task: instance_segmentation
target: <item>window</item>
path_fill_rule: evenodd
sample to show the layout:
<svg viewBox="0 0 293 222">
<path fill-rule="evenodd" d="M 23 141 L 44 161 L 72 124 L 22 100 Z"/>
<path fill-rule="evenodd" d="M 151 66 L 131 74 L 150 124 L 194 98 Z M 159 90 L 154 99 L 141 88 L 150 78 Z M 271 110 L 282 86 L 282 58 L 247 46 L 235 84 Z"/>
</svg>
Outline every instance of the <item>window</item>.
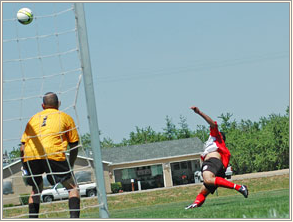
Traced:
<svg viewBox="0 0 293 222">
<path fill-rule="evenodd" d="M 115 182 L 120 182 L 122 183 L 122 187 L 124 191 L 130 191 L 132 190 L 132 186 L 131 179 L 134 179 L 134 186 L 135 190 L 139 190 L 139 183 L 142 190 L 147 189 L 157 188 L 160 187 L 164 187 L 163 170 L 163 168 L 161 164 L 158 165 L 146 166 L 137 167 L 133 168 L 120 169 L 114 170 Z"/>
<path fill-rule="evenodd" d="M 61 183 L 58 183 L 57 187 L 56 185 L 56 189 L 64 188 L 64 187 Z"/>
<path fill-rule="evenodd" d="M 181 162 L 181 169 L 187 169 L 187 162 Z"/>
<path fill-rule="evenodd" d="M 179 162 L 175 162 L 170 164 L 171 166 L 172 179 L 173 183 L 174 186 L 184 184 L 194 183 L 195 182 L 194 178 L 194 174 L 196 171 L 200 169 L 200 162 L 197 158 L 196 160 L 185 161 Z"/>
<path fill-rule="evenodd" d="M 175 163 L 170 166 L 174 165 L 173 166 L 174 170 L 180 170 L 180 166 L 179 163 Z"/>
</svg>

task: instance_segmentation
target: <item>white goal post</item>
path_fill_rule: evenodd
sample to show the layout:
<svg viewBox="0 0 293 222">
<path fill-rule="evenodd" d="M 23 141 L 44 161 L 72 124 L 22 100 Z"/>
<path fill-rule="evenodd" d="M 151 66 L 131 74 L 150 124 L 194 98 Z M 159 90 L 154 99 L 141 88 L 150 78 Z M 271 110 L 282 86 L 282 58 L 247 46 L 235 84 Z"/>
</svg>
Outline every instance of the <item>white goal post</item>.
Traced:
<svg viewBox="0 0 293 222">
<path fill-rule="evenodd" d="M 98 188 L 101 192 L 98 192 L 98 200 L 100 204 L 100 218 L 107 218 L 109 217 L 105 187 L 102 162 L 100 147 L 99 132 L 94 91 L 89 51 L 87 34 L 86 23 L 84 13 L 83 3 L 74 3 L 77 22 L 77 27 L 79 39 L 81 60 L 81 64 L 83 69 L 85 91 L 87 108 L 88 112 L 88 119 L 90 128 L 91 140 L 91 144 L 94 157 L 94 162 Z"/>
</svg>

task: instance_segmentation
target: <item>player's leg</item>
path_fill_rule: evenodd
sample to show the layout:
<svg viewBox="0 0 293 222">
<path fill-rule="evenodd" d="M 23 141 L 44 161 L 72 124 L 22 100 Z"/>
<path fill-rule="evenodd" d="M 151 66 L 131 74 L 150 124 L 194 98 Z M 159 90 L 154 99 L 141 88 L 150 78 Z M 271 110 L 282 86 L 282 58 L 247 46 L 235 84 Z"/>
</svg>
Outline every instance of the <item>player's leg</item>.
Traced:
<svg viewBox="0 0 293 222">
<path fill-rule="evenodd" d="M 28 202 L 29 210 L 29 218 L 38 218 L 39 211 L 40 205 L 40 196 L 43 189 L 43 182 L 42 182 L 37 186 L 33 186 L 32 189 Z"/>
<path fill-rule="evenodd" d="M 75 182 L 72 176 L 69 180 L 68 178 L 67 180 L 62 182 L 63 186 L 69 191 L 69 200 L 68 205 L 69 203 L 70 217 L 73 218 L 79 218 L 80 216 L 80 195 L 78 186 Z"/>
<path fill-rule="evenodd" d="M 59 161 L 49 160 L 50 168 L 47 169 L 48 172 L 47 177 L 50 183 L 62 183 L 63 186 L 68 190 L 69 194 L 69 202 L 68 202 L 70 213 L 70 217 L 73 218 L 79 218 L 80 214 L 80 197 L 78 185 L 76 183 L 73 177 L 73 173 L 69 166 L 67 161 Z M 50 170 L 52 170 L 51 174 Z"/>
<path fill-rule="evenodd" d="M 246 199 L 248 196 L 248 191 L 247 186 L 243 185 L 239 185 L 225 179 L 226 178 L 219 177 L 215 177 L 215 186 L 227 188 L 232 189 L 238 190 L 236 191 L 240 192 Z"/>
<path fill-rule="evenodd" d="M 27 177 L 28 175 L 27 181 L 28 185 L 32 186 L 32 190 L 30 196 L 28 200 L 29 214 L 29 218 L 38 218 L 39 211 L 40 205 L 40 199 L 41 193 L 43 189 L 43 180 L 41 174 L 44 172 L 41 160 L 31 160 L 33 161 L 28 161 L 23 163 L 23 167 L 27 172 Z"/>
<path fill-rule="evenodd" d="M 203 171 L 202 175 L 203 175 L 204 184 L 211 186 L 215 185 L 215 179 L 216 177 L 214 173 L 210 171 L 208 171 L 212 169 L 208 169 L 204 171 Z"/>
<path fill-rule="evenodd" d="M 234 189 L 241 193 L 246 199 L 248 196 L 248 190 L 246 186 L 244 185 L 239 185 L 225 179 L 225 171 L 222 163 L 220 159 L 214 158 L 212 158 L 207 161 L 206 167 L 203 167 L 203 174 L 204 184 L 208 186 L 222 187 L 232 189 Z"/>
<path fill-rule="evenodd" d="M 210 192 L 211 191 L 207 190 L 205 186 L 203 185 L 200 190 L 200 191 L 197 196 L 194 202 L 190 205 L 185 208 L 186 209 L 190 209 L 194 208 L 199 207 L 203 204 L 206 198 Z"/>
</svg>

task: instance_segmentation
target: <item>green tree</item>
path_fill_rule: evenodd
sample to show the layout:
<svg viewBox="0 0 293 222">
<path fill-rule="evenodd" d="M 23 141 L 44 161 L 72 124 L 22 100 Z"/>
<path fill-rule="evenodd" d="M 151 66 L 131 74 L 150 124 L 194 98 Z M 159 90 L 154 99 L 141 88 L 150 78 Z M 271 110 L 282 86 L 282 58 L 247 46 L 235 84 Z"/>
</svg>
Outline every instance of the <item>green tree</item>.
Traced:
<svg viewBox="0 0 293 222">
<path fill-rule="evenodd" d="M 20 158 L 20 149 L 21 143 L 20 145 L 19 143 L 18 148 L 13 147 L 12 151 L 10 152 L 9 152 L 8 156 L 9 158 L 12 162 L 17 159 Z"/>
<path fill-rule="evenodd" d="M 196 137 L 200 139 L 203 142 L 207 141 L 209 137 L 210 131 L 208 127 L 204 125 L 197 125 L 195 132 L 192 135 L 192 137 Z"/>
<path fill-rule="evenodd" d="M 258 159 L 257 166 L 263 170 L 272 169 L 276 169 L 275 170 L 289 167 L 289 117 L 286 115 L 284 116 L 273 114 L 268 117 L 268 123 L 264 126 L 260 135 L 259 141 L 259 145 L 266 156 L 265 160 L 259 156 Z"/>
<path fill-rule="evenodd" d="M 225 125 L 228 130 L 226 138 L 226 144 L 232 154 L 230 163 L 237 174 L 242 173 L 258 172 L 288 168 L 289 166 L 289 118 L 287 110 L 285 116 L 272 114 L 267 118 L 263 117 L 257 122 L 253 122 L 250 120 L 241 120 L 239 123 L 226 121 Z"/>
<path fill-rule="evenodd" d="M 190 138 L 192 135 L 192 131 L 189 129 L 186 118 L 181 115 L 180 116 L 180 120 L 179 125 L 180 127 L 178 131 L 178 139 L 186 138 Z"/>
<path fill-rule="evenodd" d="M 165 140 L 173 140 L 178 138 L 178 132 L 176 128 L 175 124 L 173 124 L 172 119 L 168 117 L 167 115 L 165 119 L 166 121 L 166 126 L 167 127 L 163 128 L 163 134 L 165 138 Z"/>
<path fill-rule="evenodd" d="M 161 141 L 162 139 L 161 133 L 157 133 L 149 126 L 145 128 L 140 128 L 136 126 L 136 131 L 130 133 L 130 137 L 128 141 L 128 145 L 144 144 L 149 143 Z"/>
<path fill-rule="evenodd" d="M 228 132 L 232 125 L 231 118 L 234 115 L 230 113 L 225 113 L 227 114 L 221 114 L 218 118 L 222 119 L 222 123 L 220 125 L 220 129 L 221 131 Z"/>
<path fill-rule="evenodd" d="M 103 140 L 101 142 L 101 148 L 111 148 L 116 146 L 116 145 L 112 139 L 110 138 L 103 138 Z"/>
<path fill-rule="evenodd" d="M 92 150 L 91 145 L 91 137 L 90 133 L 87 133 L 81 136 L 81 141 L 83 149 L 90 151 Z"/>
</svg>

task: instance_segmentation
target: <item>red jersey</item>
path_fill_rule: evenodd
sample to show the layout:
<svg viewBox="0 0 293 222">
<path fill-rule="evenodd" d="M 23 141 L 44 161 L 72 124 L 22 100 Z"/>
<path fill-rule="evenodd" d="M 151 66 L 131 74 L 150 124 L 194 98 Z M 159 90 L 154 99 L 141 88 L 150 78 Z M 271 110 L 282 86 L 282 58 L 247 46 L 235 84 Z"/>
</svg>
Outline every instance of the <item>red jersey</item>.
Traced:
<svg viewBox="0 0 293 222">
<path fill-rule="evenodd" d="M 230 157 L 230 152 L 226 146 L 221 134 L 219 132 L 217 123 L 215 120 L 215 126 L 214 128 L 210 127 L 210 136 L 208 140 L 205 144 L 205 150 L 202 156 L 203 161 L 205 157 L 208 153 L 216 151 L 221 155 L 223 166 L 224 164 L 225 169 L 226 169 L 229 163 Z"/>
</svg>

